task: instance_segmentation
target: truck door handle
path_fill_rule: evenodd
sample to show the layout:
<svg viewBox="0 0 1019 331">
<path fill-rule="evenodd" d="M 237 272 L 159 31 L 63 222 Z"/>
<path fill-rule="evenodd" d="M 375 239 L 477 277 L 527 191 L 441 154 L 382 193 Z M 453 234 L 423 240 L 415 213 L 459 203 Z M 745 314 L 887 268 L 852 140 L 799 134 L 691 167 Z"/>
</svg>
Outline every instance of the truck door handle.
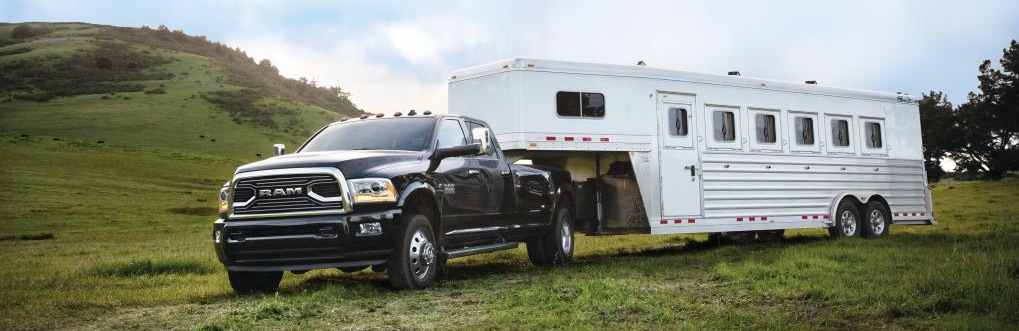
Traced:
<svg viewBox="0 0 1019 331">
<path fill-rule="evenodd" d="M 499 173 L 503 176 L 507 176 L 511 174 L 512 173 L 508 170 L 503 170 Z"/>
<path fill-rule="evenodd" d="M 480 171 L 477 169 L 468 169 L 467 171 L 467 175 L 470 176 L 472 176 L 480 174 Z"/>
<path fill-rule="evenodd" d="M 690 176 L 696 176 L 696 166 L 694 165 L 689 165 L 691 166 L 687 166 L 683 168 L 686 169 L 690 170 Z"/>
</svg>

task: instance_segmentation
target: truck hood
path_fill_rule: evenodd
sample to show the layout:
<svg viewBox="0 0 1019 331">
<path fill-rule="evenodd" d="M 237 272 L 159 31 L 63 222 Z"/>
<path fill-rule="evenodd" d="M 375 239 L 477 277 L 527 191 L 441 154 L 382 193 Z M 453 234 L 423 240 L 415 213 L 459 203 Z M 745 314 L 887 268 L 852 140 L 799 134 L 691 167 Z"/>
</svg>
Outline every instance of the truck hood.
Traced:
<svg viewBox="0 0 1019 331">
<path fill-rule="evenodd" d="M 241 166 L 237 169 L 237 173 L 265 170 L 293 168 L 323 167 L 338 168 L 346 178 L 362 178 L 372 174 L 382 169 L 396 166 L 420 164 L 425 161 L 423 152 L 385 150 L 385 151 L 374 150 L 372 151 L 341 151 L 307 152 L 278 156 Z"/>
</svg>

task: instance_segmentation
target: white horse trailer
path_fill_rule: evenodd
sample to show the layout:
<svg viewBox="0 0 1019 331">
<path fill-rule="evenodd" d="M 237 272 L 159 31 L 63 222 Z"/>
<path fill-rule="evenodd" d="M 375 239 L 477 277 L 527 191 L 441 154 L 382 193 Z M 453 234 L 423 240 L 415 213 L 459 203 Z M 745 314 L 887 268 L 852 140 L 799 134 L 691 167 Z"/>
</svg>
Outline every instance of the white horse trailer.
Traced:
<svg viewBox="0 0 1019 331">
<path fill-rule="evenodd" d="M 795 228 L 827 228 L 835 236 L 882 236 L 891 224 L 935 224 L 924 168 L 917 98 L 903 94 L 892 94 L 743 77 L 735 73 L 716 75 L 631 66 L 566 62 L 517 58 L 464 69 L 452 73 L 449 85 L 449 111 L 487 120 L 507 158 L 569 169 L 577 186 L 576 209 L 577 228 L 587 227 L 589 233 L 650 233 L 657 234 L 739 232 L 773 233 Z"/>
</svg>

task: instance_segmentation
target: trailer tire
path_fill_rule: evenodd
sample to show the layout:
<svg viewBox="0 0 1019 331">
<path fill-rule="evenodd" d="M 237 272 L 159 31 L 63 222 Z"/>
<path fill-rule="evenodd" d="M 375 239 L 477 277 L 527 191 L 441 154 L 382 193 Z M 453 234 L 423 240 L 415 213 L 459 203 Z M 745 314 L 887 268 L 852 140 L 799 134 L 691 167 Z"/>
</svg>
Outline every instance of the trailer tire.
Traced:
<svg viewBox="0 0 1019 331">
<path fill-rule="evenodd" d="M 839 204 L 835 214 L 832 218 L 834 222 L 833 226 L 828 228 L 829 234 L 832 238 L 851 237 L 859 237 L 862 232 L 862 224 L 859 210 L 856 205 L 850 199 L 845 199 Z"/>
<path fill-rule="evenodd" d="M 277 291 L 283 275 L 282 271 L 259 272 L 241 271 L 228 271 L 228 276 L 231 286 L 237 294 L 269 294 Z"/>
<path fill-rule="evenodd" d="M 732 232 L 726 233 L 732 243 L 739 245 L 744 245 L 752 243 L 755 237 L 756 233 L 752 231 L 743 231 L 739 232 Z"/>
<path fill-rule="evenodd" d="M 561 265 L 571 263 L 575 246 L 574 233 L 574 225 L 571 213 L 567 208 L 561 206 L 556 209 L 556 218 L 548 232 L 544 235 L 527 241 L 527 248 L 529 260 L 533 265 L 540 266 Z"/>
<path fill-rule="evenodd" d="M 863 236 L 869 238 L 878 238 L 888 235 L 890 222 L 890 214 L 887 207 L 881 201 L 871 200 L 865 205 L 863 217 L 861 224 L 863 228 Z"/>
<path fill-rule="evenodd" d="M 418 214 L 405 214 L 407 221 L 400 236 L 396 241 L 393 253 L 387 264 L 387 269 L 389 281 L 394 288 L 401 289 L 423 289 L 431 286 L 435 279 L 440 265 L 439 253 L 440 249 L 436 246 L 436 242 L 431 224 L 426 216 Z"/>
</svg>

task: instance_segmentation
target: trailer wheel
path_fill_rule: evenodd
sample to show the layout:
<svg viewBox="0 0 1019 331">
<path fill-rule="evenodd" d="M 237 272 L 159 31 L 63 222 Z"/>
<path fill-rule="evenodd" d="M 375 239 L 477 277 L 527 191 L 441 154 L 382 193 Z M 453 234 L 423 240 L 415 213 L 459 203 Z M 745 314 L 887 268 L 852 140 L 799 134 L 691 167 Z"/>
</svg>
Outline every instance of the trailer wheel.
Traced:
<svg viewBox="0 0 1019 331">
<path fill-rule="evenodd" d="M 863 226 L 863 236 L 870 238 L 876 238 L 886 236 L 889 231 L 890 219 L 888 209 L 884 204 L 879 201 L 871 200 L 865 205 L 863 219 L 861 223 Z"/>
<path fill-rule="evenodd" d="M 575 245 L 574 240 L 574 226 L 572 217 L 569 210 L 561 205 L 556 212 L 556 217 L 552 227 L 548 233 L 536 238 L 527 241 L 527 249 L 530 262 L 534 265 L 538 266 L 559 265 L 566 264 L 572 261 L 573 253 Z"/>
<path fill-rule="evenodd" d="M 261 272 L 228 271 L 228 277 L 231 285 L 235 292 L 239 294 L 267 294 L 274 293 L 278 288 L 283 275 L 283 271 Z"/>
<path fill-rule="evenodd" d="M 388 277 L 392 286 L 398 289 L 422 289 L 431 286 L 435 279 L 439 265 L 438 250 L 432 228 L 427 216 L 418 214 L 405 214 L 407 221 L 402 234 L 396 241 L 394 251 L 387 265 Z"/>
<path fill-rule="evenodd" d="M 863 223 L 859 214 L 859 211 L 853 202 L 847 199 L 840 202 L 833 219 L 835 223 L 832 227 L 828 228 L 829 233 L 832 238 L 849 237 L 859 237 L 862 231 L 861 226 Z"/>
<path fill-rule="evenodd" d="M 726 233 L 732 243 L 739 245 L 744 245 L 752 243 L 755 237 L 756 233 L 752 231 L 743 231 L 739 232 L 732 232 Z"/>
</svg>

